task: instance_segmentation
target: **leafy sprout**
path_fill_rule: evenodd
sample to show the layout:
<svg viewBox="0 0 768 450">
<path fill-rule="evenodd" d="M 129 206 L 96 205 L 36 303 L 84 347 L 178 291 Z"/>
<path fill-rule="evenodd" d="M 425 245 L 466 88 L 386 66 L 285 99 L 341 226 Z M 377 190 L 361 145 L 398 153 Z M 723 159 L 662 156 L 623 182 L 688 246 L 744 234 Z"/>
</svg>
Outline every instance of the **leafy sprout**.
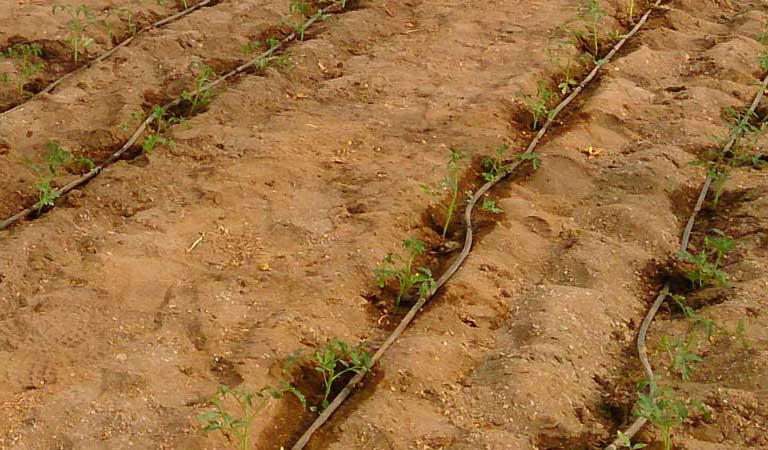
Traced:
<svg viewBox="0 0 768 450">
<path fill-rule="evenodd" d="M 74 6 L 62 4 L 53 4 L 53 15 L 60 11 L 65 11 L 69 14 L 70 18 L 66 25 L 69 32 L 69 42 L 72 50 L 73 62 L 77 64 L 81 55 L 94 41 L 85 34 L 87 24 L 94 21 L 95 17 L 93 13 L 87 5 Z"/>
<path fill-rule="evenodd" d="M 370 357 L 360 346 L 352 347 L 344 341 L 337 339 L 332 339 L 322 348 L 316 351 L 313 359 L 314 369 L 322 375 L 324 386 L 324 392 L 321 407 L 324 409 L 328 407 L 330 397 L 334 383 L 344 375 L 350 373 L 360 373 L 367 372 L 372 365 Z"/>
<path fill-rule="evenodd" d="M 23 96 L 26 94 L 24 87 L 33 76 L 40 72 L 44 65 L 41 60 L 42 54 L 42 48 L 37 44 L 22 44 L 14 44 L 4 52 L 0 52 L 0 60 L 7 58 L 13 60 L 18 68 L 18 73 L 16 83 L 19 94 Z M 9 81 L 7 73 L 4 80 Z"/>
<path fill-rule="evenodd" d="M 653 381 L 643 380 L 638 385 L 638 400 L 633 409 L 633 413 L 639 417 L 644 417 L 662 432 L 662 442 L 664 450 L 671 450 L 671 430 L 675 427 L 680 425 L 688 416 L 688 408 L 686 404 L 672 396 L 671 390 L 665 387 L 659 387 Z"/>
<path fill-rule="evenodd" d="M 197 418 L 204 424 L 203 432 L 208 433 L 219 431 L 229 440 L 236 443 L 239 450 L 251 450 L 251 430 L 254 419 L 257 413 L 262 410 L 269 400 L 282 398 L 286 392 L 293 394 L 302 404 L 306 403 L 304 396 L 295 388 L 286 382 L 282 382 L 281 386 L 277 388 L 266 387 L 255 392 L 233 389 L 225 385 L 220 386 L 217 392 L 209 401 L 213 409 L 202 414 Z M 227 406 L 233 402 L 239 411 L 232 411 Z"/>
<path fill-rule="evenodd" d="M 405 298 L 410 297 L 415 289 L 418 293 L 419 298 L 425 298 L 436 285 L 431 270 L 425 267 L 414 268 L 415 259 L 424 253 L 424 243 L 417 238 L 409 238 L 402 243 L 407 255 L 404 259 L 398 256 L 387 255 L 382 262 L 373 271 L 380 288 L 384 288 L 390 280 L 395 279 L 398 284 L 398 293 L 395 302 L 395 306 L 399 306 L 400 302 Z"/>
</svg>

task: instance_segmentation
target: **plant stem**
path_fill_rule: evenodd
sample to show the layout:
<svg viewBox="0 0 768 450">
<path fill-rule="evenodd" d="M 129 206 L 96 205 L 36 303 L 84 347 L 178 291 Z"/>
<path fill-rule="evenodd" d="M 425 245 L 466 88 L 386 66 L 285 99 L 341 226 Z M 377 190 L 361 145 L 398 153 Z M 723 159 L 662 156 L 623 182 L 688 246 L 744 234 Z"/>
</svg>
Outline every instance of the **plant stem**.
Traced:
<svg viewBox="0 0 768 450">
<path fill-rule="evenodd" d="M 595 53 L 594 56 L 595 60 L 599 60 L 599 46 L 598 39 L 597 22 L 594 22 L 593 27 L 593 33 L 595 49 Z"/>
<path fill-rule="evenodd" d="M 452 186 L 451 189 L 452 193 L 452 197 L 447 210 L 447 217 L 445 218 L 445 222 L 442 234 L 442 237 L 445 239 L 449 225 L 450 225 L 451 219 L 455 208 L 458 192 L 457 186 Z"/>
</svg>

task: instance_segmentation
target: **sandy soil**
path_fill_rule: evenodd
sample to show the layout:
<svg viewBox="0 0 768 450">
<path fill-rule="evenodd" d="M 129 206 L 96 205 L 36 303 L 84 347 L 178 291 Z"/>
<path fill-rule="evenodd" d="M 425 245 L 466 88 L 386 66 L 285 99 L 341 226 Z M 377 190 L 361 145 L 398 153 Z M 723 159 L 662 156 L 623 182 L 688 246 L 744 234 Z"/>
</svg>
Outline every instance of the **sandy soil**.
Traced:
<svg viewBox="0 0 768 450">
<path fill-rule="evenodd" d="M 174 144 L 123 159 L 44 214 L 0 233 L 0 447 L 12 449 L 229 449 L 221 434 L 204 434 L 197 418 L 220 383 L 251 391 L 279 381 L 284 360 L 296 352 L 310 353 L 333 337 L 374 347 L 384 340 L 403 313 L 392 306 L 392 292 L 378 288 L 370 271 L 408 236 L 419 236 L 432 251 L 420 262 L 439 270 L 456 255 L 443 249 L 462 239 L 456 223 L 441 246 L 440 211 L 420 186 L 442 181 L 449 148 L 469 156 L 462 169 L 463 188 L 480 184 L 479 160 L 504 143 L 517 153 L 532 136 L 522 94 L 536 92 L 537 82 L 561 79 L 566 59 L 582 49 L 552 44 L 567 28 L 584 29 L 580 1 L 365 0 L 317 25 L 286 51 L 287 61 L 227 82 L 208 106 L 167 131 Z M 728 134 L 727 109 L 747 106 L 763 73 L 756 59 L 764 49 L 756 39 L 768 18 L 768 6 L 758 1 L 675 0 L 659 11 L 567 113 L 541 146 L 541 167 L 525 170 L 490 193 L 504 213 L 479 215 L 479 238 L 469 260 L 384 358 L 366 383 L 309 444 L 314 449 L 601 449 L 629 422 L 641 371 L 634 348 L 638 325 L 663 281 L 673 275 L 678 239 L 707 171 L 691 163 L 716 147 L 711 136 Z M 250 41 L 280 34 L 290 1 L 224 0 L 158 30 L 150 31 L 113 56 L 0 119 L 0 220 L 36 201 L 35 174 L 24 161 L 41 159 L 48 140 L 98 161 L 121 145 L 135 126 L 132 114 L 177 96 L 194 84 L 196 64 L 205 63 L 221 73 L 250 58 L 241 48 Z M 735 249 L 724 260 L 729 286 L 685 292 L 698 314 L 715 322 L 715 333 L 692 347 L 703 359 L 685 382 L 671 365 L 661 339 L 683 338 L 689 326 L 676 308 L 664 308 L 651 329 L 649 346 L 660 381 L 683 399 L 702 401 L 708 414 L 696 412 L 672 433 L 678 449 L 768 449 L 768 333 L 765 329 L 768 244 L 765 171 L 738 167 L 726 185 L 717 208 L 707 206 L 694 232 L 693 249 L 700 249 L 709 230 L 717 227 L 735 240 Z M 74 68 L 67 61 L 66 20 L 42 1 L 0 6 L 0 48 L 20 42 L 46 42 L 46 70 L 37 77 L 41 84 Z M 290 446 L 315 415 L 290 398 L 269 403 L 253 423 L 254 449 Z M 129 2 L 146 22 L 178 11 L 177 3 L 92 1 L 94 11 Z M 605 1 L 604 48 L 612 30 L 627 30 L 626 2 Z M 315 402 L 320 388 L 309 370 L 297 370 L 293 381 Z M 108 36 L 95 27 L 88 58 L 110 47 Z M 659 432 L 648 426 L 636 439 L 660 450 Z M 3 109 L 23 101 L 8 85 L 0 90 Z M 71 165 L 56 184 L 83 171 Z"/>
</svg>

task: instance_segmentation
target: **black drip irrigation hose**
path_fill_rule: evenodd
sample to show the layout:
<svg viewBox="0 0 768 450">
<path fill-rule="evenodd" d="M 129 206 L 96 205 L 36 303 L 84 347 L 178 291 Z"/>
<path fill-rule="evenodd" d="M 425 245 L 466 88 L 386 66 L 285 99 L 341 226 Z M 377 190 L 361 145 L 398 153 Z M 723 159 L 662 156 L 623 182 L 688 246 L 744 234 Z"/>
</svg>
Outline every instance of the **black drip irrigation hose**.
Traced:
<svg viewBox="0 0 768 450">
<path fill-rule="evenodd" d="M 123 145 L 105 160 L 86 173 L 53 192 L 55 199 L 60 198 L 94 178 L 116 161 L 133 146 L 151 123 L 156 120 L 155 116 L 150 114 Z M 214 88 L 228 79 L 245 71 L 272 56 L 290 42 L 295 40 L 300 36 L 295 31 L 290 34 L 256 57 L 225 74 L 213 81 L 191 92 L 192 95 L 200 94 Z M 304 22 L 303 29 L 305 31 L 319 20 L 329 14 L 343 11 L 347 0 L 336 0 L 333 4 L 323 9 L 319 9 L 317 13 Z M 41 209 L 39 202 L 22 210 L 0 222 L 0 232 Z M 162 106 L 164 110 L 178 105 L 183 101 L 182 97 L 176 99 Z"/>
<path fill-rule="evenodd" d="M 458 270 L 469 255 L 473 244 L 472 213 L 477 201 L 489 190 L 514 172 L 525 160 L 519 159 L 511 165 L 505 171 L 486 183 L 470 196 L 464 215 L 466 230 L 464 246 L 458 256 L 446 271 L 437 281 L 434 287 L 411 308 L 395 329 L 372 357 L 370 367 L 373 367 L 410 324 L 421 309 L 435 294 Z M 633 37 L 644 25 L 653 11 L 662 5 L 663 0 L 657 0 L 643 15 L 637 22 L 630 32 L 625 35 L 566 98 L 552 110 L 546 122 L 534 137 L 522 154 L 532 154 L 556 118 L 586 87 L 597 75 L 603 65 L 610 61 L 629 39 Z M 354 375 L 329 405 L 316 419 L 294 445 L 291 450 L 302 450 L 309 442 L 313 434 L 330 419 L 332 415 L 352 393 L 357 385 L 362 381 L 367 372 L 361 372 Z"/>
<path fill-rule="evenodd" d="M 199 9 L 200 9 L 218 0 L 205 0 L 181 11 L 151 24 L 138 30 L 130 36 L 88 63 L 66 74 L 52 82 L 41 91 L 37 93 L 13 107 L 0 113 L 0 118 L 23 107 L 27 103 L 45 94 L 49 93 L 57 86 L 64 81 L 88 69 L 105 60 L 114 54 L 120 49 L 131 43 L 136 37 L 153 29 L 159 28 L 186 16 Z"/>
<path fill-rule="evenodd" d="M 638 355 L 649 382 L 649 391 L 652 396 L 655 392 L 654 374 L 648 359 L 646 346 L 645 344 L 649 328 L 662 304 L 670 293 L 670 284 L 667 280 L 645 317 L 638 332 L 637 345 Z M 702 208 L 714 178 L 710 172 L 705 179 L 692 212 L 687 222 L 682 235 L 679 249 L 681 253 L 687 251 L 692 231 L 697 217 Z M 765 92 L 768 88 L 768 74 L 761 83 L 759 91 L 756 95 L 745 117 L 752 117 L 756 110 Z M 630 440 L 647 422 L 646 417 L 638 417 L 623 434 Z M 723 154 L 729 152 L 743 133 L 743 129 L 739 128 L 733 132 L 729 140 L 722 150 Z M 605 450 L 618 450 L 621 443 L 618 438 L 605 448 Z"/>
</svg>

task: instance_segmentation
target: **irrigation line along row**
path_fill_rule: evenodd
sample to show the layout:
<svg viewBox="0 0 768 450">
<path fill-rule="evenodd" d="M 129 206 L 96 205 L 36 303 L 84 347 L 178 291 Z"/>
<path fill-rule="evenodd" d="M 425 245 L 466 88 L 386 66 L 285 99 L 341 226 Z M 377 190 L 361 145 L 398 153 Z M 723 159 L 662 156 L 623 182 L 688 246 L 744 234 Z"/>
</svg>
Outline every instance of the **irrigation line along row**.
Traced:
<svg viewBox="0 0 768 450">
<path fill-rule="evenodd" d="M 86 183 L 95 177 L 110 165 L 121 158 L 123 154 L 133 146 L 151 123 L 156 119 L 151 113 L 139 126 L 126 142 L 106 159 L 88 172 L 53 192 L 54 198 L 58 199 Z M 214 88 L 233 76 L 237 75 L 271 57 L 279 50 L 298 37 L 298 33 L 295 31 L 273 45 L 267 50 L 256 57 L 196 90 L 191 92 L 192 95 L 200 94 Z M 319 9 L 317 13 L 308 19 L 303 25 L 303 29 L 306 30 L 321 18 L 328 14 L 343 11 L 345 0 L 337 0 L 337 2 L 324 9 Z M 40 209 L 39 202 L 22 210 L 10 217 L 0 222 L 0 232 L 22 219 L 27 217 Z M 162 106 L 165 111 L 180 104 L 183 99 L 180 97 Z"/>
<path fill-rule="evenodd" d="M 637 347 L 638 355 L 649 382 L 649 391 L 652 396 L 655 392 L 654 374 L 648 359 L 645 342 L 649 328 L 659 309 L 669 295 L 670 283 L 666 281 L 644 319 L 638 332 Z M 681 238 L 679 249 L 680 253 L 687 251 L 692 231 L 697 217 L 702 208 L 711 187 L 714 178 L 710 170 L 703 184 L 692 212 L 687 222 Z M 746 117 L 753 116 L 765 92 L 768 88 L 768 75 L 767 73 L 747 113 Z M 647 419 L 639 416 L 623 434 L 630 439 L 645 425 Z M 735 129 L 727 143 L 722 150 L 722 154 L 728 153 L 743 134 L 743 128 Z M 621 444 L 618 438 L 604 449 L 606 450 L 617 450 Z"/>
<path fill-rule="evenodd" d="M 130 36 L 88 63 L 68 73 L 52 82 L 45 88 L 19 104 L 1 113 L 0 118 L 23 107 L 26 103 L 52 91 L 57 86 L 64 81 L 84 71 L 105 60 L 114 54 L 120 49 L 127 46 L 138 36 L 153 29 L 160 28 L 212 3 L 217 0 L 205 0 L 179 12 L 160 20 L 140 29 Z"/>
<path fill-rule="evenodd" d="M 400 336 L 413 320 L 421 309 L 435 294 L 459 269 L 470 253 L 473 243 L 472 212 L 477 202 L 489 190 L 516 170 L 525 160 L 519 159 L 512 164 L 505 171 L 483 185 L 469 197 L 467 206 L 464 213 L 464 218 L 466 230 L 464 245 L 459 255 L 447 270 L 437 281 L 434 287 L 411 308 L 395 329 L 371 358 L 371 367 L 375 365 L 389 348 Z M 522 154 L 532 154 L 557 117 L 585 88 L 597 75 L 603 65 L 610 61 L 625 44 L 630 39 L 644 26 L 653 10 L 657 9 L 661 4 L 663 0 L 657 0 L 644 14 L 638 21 L 631 31 L 624 36 L 569 95 L 551 111 L 546 122 L 531 141 L 526 149 Z M 314 433 L 329 420 L 332 415 L 351 394 L 367 373 L 362 372 L 354 375 L 329 405 L 316 419 L 294 445 L 291 450 L 302 450 L 308 443 Z"/>
</svg>

